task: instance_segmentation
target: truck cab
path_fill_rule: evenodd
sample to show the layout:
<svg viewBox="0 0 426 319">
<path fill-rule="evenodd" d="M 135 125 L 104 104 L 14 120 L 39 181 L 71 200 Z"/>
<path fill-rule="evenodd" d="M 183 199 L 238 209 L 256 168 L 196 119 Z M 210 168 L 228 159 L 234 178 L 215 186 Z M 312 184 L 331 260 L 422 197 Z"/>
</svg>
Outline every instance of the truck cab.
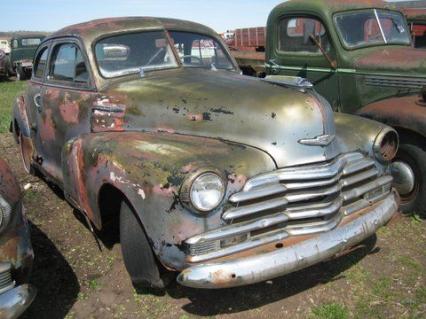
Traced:
<svg viewBox="0 0 426 319">
<path fill-rule="evenodd" d="M 10 70 L 10 74 L 16 74 L 17 80 L 24 80 L 30 77 L 32 69 L 33 59 L 34 54 L 37 48 L 46 35 L 41 33 L 39 34 L 33 34 L 15 35 L 11 40 L 10 63 L 11 68 Z"/>
<path fill-rule="evenodd" d="M 402 208 L 406 211 L 424 213 L 426 209 L 426 190 L 425 185 L 426 173 L 425 154 L 426 121 L 425 94 L 421 95 L 422 88 L 426 85 L 426 51 L 416 49 L 412 47 L 410 29 L 403 14 L 381 1 L 324 1 L 293 0 L 280 4 L 271 11 L 267 24 L 266 73 L 270 76 L 295 76 L 308 79 L 314 86 L 316 90 L 328 100 L 334 111 L 362 115 L 385 123 L 394 127 L 400 133 L 401 145 L 393 170 L 396 185 L 402 197 Z"/>
</svg>

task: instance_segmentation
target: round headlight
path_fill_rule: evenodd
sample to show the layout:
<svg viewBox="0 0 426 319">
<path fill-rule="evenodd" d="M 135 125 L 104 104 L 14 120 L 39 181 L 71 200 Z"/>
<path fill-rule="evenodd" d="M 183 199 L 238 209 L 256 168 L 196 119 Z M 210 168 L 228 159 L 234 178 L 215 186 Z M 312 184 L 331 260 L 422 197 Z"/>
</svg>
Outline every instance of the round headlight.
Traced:
<svg viewBox="0 0 426 319">
<path fill-rule="evenodd" d="M 190 200 L 192 205 L 198 210 L 204 212 L 208 212 L 216 208 L 221 202 L 223 198 L 225 191 L 225 185 L 223 180 L 218 174 L 207 172 L 209 173 L 204 173 L 198 176 L 193 182 L 190 189 Z"/>
<path fill-rule="evenodd" d="M 399 143 L 399 139 L 398 135 L 396 131 L 390 128 L 384 128 L 379 134 L 376 138 L 373 148 L 374 154 L 377 159 L 382 162 L 390 162 L 395 156 L 398 150 Z"/>
</svg>

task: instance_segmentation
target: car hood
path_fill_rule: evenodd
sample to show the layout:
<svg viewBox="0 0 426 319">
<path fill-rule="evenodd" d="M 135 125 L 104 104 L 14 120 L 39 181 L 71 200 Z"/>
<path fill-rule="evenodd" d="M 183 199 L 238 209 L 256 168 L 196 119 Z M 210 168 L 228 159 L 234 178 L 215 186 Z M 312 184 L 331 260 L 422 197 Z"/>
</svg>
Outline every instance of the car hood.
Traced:
<svg viewBox="0 0 426 319">
<path fill-rule="evenodd" d="M 333 113 L 328 103 L 313 92 L 305 93 L 266 82 L 260 79 L 243 76 L 232 72 L 181 68 L 175 70 L 151 72 L 142 78 L 114 84 L 104 91 L 104 97 L 96 102 L 94 113 L 96 127 L 92 130 L 126 130 L 155 131 L 214 138 L 258 148 L 268 153 L 275 161 L 278 167 L 290 166 L 327 160 L 336 156 L 340 152 L 336 140 L 325 146 L 302 145 L 299 141 L 303 139 L 310 139 L 326 134 L 335 134 Z M 119 120 L 111 121 L 110 116 L 118 116 Z"/>
<path fill-rule="evenodd" d="M 353 62 L 355 67 L 360 70 L 391 72 L 398 72 L 398 75 L 402 76 L 411 75 L 417 75 L 421 77 L 425 77 L 426 65 L 426 50 L 421 50 L 410 47 L 404 46 L 403 47 L 399 46 L 394 47 L 390 46 L 383 46 L 381 47 L 370 48 L 356 51 Z"/>
</svg>

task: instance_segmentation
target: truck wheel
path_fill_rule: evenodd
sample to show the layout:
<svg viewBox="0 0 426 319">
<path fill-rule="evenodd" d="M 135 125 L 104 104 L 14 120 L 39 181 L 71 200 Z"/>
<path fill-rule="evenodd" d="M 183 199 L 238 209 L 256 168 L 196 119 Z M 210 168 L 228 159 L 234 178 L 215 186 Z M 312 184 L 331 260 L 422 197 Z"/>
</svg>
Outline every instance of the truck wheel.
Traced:
<svg viewBox="0 0 426 319">
<path fill-rule="evenodd" d="M 120 211 L 120 238 L 122 254 L 126 268 L 131 278 L 131 280 L 135 288 L 145 288 L 164 289 L 171 280 L 165 280 L 169 278 L 171 273 L 164 269 L 157 261 L 152 250 L 142 225 L 134 210 L 130 206 L 126 200 L 123 200 Z"/>
<path fill-rule="evenodd" d="M 401 197 L 401 204 L 400 208 L 403 213 L 417 213 L 426 218 L 426 152 L 417 146 L 412 144 L 401 144 L 397 155 L 391 167 L 393 178 L 394 176 L 394 185 Z"/>
</svg>

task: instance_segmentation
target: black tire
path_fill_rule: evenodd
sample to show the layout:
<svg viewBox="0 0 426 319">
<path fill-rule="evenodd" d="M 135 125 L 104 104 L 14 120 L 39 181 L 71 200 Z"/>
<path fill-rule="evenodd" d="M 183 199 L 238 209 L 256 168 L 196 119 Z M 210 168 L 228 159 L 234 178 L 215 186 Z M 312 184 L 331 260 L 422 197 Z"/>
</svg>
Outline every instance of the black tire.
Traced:
<svg viewBox="0 0 426 319">
<path fill-rule="evenodd" d="M 412 144 L 401 144 L 398 151 L 395 161 L 400 161 L 409 165 L 413 172 L 415 177 L 415 181 L 413 190 L 409 194 L 401 195 L 401 203 L 400 210 L 405 213 L 416 213 L 426 218 L 426 152 L 417 146 Z"/>
<path fill-rule="evenodd" d="M 121 205 L 120 214 L 120 238 L 122 254 L 126 268 L 130 276 L 134 287 L 138 289 L 145 288 L 164 289 L 170 282 L 169 278 L 171 273 L 166 270 L 157 262 L 142 225 L 134 210 L 130 206 L 127 201 L 124 200 Z"/>
</svg>

